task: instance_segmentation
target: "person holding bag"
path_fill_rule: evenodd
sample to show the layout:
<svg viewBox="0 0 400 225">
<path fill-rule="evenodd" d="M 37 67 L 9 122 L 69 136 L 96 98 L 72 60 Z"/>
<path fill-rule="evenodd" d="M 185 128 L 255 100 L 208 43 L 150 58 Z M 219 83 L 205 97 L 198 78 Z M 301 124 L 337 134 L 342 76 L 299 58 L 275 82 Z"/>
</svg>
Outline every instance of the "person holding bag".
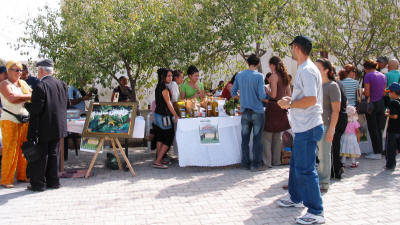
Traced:
<svg viewBox="0 0 400 225">
<path fill-rule="evenodd" d="M 281 164 L 282 137 L 281 133 L 286 130 L 290 129 L 287 113 L 287 110 L 281 108 L 277 103 L 277 101 L 286 96 L 291 96 L 291 91 L 287 69 L 280 58 L 274 55 L 269 61 L 269 66 L 272 73 L 269 79 L 270 90 L 267 90 L 267 93 L 271 98 L 267 104 L 265 112 L 265 122 L 263 136 L 264 149 L 263 160 L 264 164 L 268 167 L 277 166 Z"/>
<path fill-rule="evenodd" d="M 27 187 L 28 190 L 41 192 L 46 189 L 56 189 L 60 188 L 60 182 L 58 170 L 59 166 L 59 153 L 60 139 L 67 136 L 67 115 L 68 93 L 67 85 L 53 76 L 54 70 L 54 64 L 52 60 L 48 59 L 44 59 L 36 63 L 38 70 L 38 77 L 40 81 L 34 89 L 32 93 L 31 103 L 26 103 L 25 106 L 30 113 L 31 117 L 27 136 L 29 141 L 37 139 L 38 141 L 37 149 L 39 150 L 39 155 L 37 159 L 29 159 L 29 171 L 30 183 Z"/>
<path fill-rule="evenodd" d="M 373 149 L 373 153 L 366 156 L 366 158 L 371 159 L 381 159 L 383 150 L 382 135 L 382 131 L 384 127 L 385 123 L 385 118 L 384 113 L 385 109 L 383 97 L 385 95 L 386 83 L 387 83 L 386 76 L 380 72 L 377 72 L 378 64 L 375 60 L 368 59 L 363 64 L 366 74 L 364 78 L 364 87 L 365 85 L 364 95 L 368 98 L 368 102 L 374 107 L 367 107 L 373 109 L 367 111 L 366 116 L 368 129 L 371 139 Z"/>
<path fill-rule="evenodd" d="M 3 111 L 0 118 L 1 122 L 3 149 L 1 167 L 1 185 L 6 188 L 14 188 L 14 176 L 17 171 L 17 180 L 23 182 L 29 181 L 26 174 L 27 162 L 22 153 L 21 147 L 22 143 L 26 140 L 28 128 L 28 124 L 26 119 L 22 120 L 21 118 L 28 118 L 29 114 L 24 106 L 24 102 L 31 100 L 31 89 L 27 83 L 20 79 L 22 71 L 22 63 L 11 60 L 6 64 L 8 79 L 1 82 L 0 85 L 0 96 L 3 107 Z"/>
<path fill-rule="evenodd" d="M 162 68 L 157 71 L 159 80 L 155 92 L 155 96 L 156 108 L 154 114 L 154 121 L 155 137 L 157 145 L 157 157 L 155 161 L 152 166 L 159 169 L 168 169 L 167 162 L 161 161 L 166 153 L 171 145 L 174 139 L 174 132 L 173 123 L 177 123 L 179 117 L 178 116 L 171 102 L 171 95 L 169 90 L 167 86 L 172 80 L 172 70 Z M 174 118 L 174 120 L 171 119 Z"/>
</svg>

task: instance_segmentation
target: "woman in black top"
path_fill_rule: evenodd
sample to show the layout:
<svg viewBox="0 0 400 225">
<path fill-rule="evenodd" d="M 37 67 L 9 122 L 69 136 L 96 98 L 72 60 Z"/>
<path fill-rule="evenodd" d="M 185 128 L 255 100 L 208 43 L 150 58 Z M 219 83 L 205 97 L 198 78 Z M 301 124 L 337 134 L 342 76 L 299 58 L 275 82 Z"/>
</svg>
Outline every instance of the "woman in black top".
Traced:
<svg viewBox="0 0 400 225">
<path fill-rule="evenodd" d="M 166 169 L 169 167 L 163 164 L 162 159 L 166 152 L 173 142 L 174 136 L 173 122 L 177 123 L 178 117 L 177 113 L 175 111 L 171 102 L 170 92 L 166 85 L 172 81 L 172 71 L 168 69 L 160 69 L 157 71 L 159 79 L 155 92 L 155 97 L 156 107 L 154 115 L 154 121 L 155 137 L 157 145 L 157 156 L 156 160 L 153 164 L 154 168 Z M 174 121 L 171 120 L 174 119 Z"/>
<path fill-rule="evenodd" d="M 132 96 L 133 92 L 131 88 L 126 85 L 128 85 L 128 81 L 126 77 L 125 76 L 121 76 L 119 79 L 119 81 L 120 85 L 114 89 L 112 94 L 111 101 L 112 103 L 114 100 L 116 92 L 117 93 L 119 93 L 118 98 L 118 102 L 127 102 L 132 101 Z"/>
</svg>

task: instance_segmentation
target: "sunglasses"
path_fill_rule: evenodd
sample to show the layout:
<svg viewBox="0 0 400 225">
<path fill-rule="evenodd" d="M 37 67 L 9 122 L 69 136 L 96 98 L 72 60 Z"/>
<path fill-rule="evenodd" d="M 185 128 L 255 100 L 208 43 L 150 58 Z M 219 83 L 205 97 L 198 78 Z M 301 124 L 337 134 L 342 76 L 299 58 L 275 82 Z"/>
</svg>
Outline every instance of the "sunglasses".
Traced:
<svg viewBox="0 0 400 225">
<path fill-rule="evenodd" d="M 9 69 L 9 70 L 19 73 L 19 72 L 23 72 L 25 70 L 15 69 Z"/>
</svg>

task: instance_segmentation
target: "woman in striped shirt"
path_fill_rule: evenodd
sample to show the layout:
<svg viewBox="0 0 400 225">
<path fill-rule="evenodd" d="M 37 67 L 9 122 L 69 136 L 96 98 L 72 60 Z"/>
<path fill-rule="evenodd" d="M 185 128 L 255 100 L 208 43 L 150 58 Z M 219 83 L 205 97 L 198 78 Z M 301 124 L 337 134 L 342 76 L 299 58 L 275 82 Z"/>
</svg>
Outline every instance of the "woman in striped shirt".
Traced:
<svg viewBox="0 0 400 225">
<path fill-rule="evenodd" d="M 356 106 L 358 99 L 357 100 L 359 86 L 359 82 L 358 81 L 354 79 L 356 74 L 356 72 L 355 68 L 352 64 L 348 64 L 346 65 L 345 65 L 344 69 L 339 72 L 340 83 L 343 85 L 343 88 L 348 101 L 348 105 L 355 106 Z"/>
</svg>

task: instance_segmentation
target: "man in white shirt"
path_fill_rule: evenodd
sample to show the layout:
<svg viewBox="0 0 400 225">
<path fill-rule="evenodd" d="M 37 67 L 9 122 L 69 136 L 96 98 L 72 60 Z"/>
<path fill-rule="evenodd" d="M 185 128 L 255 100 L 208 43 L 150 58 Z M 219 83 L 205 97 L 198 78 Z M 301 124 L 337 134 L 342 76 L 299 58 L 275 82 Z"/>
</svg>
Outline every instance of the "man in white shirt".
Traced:
<svg viewBox="0 0 400 225">
<path fill-rule="evenodd" d="M 320 191 L 318 174 L 315 165 L 317 142 L 323 137 L 322 102 L 323 95 L 322 88 L 322 79 L 319 70 L 309 57 L 312 49 L 312 42 L 310 38 L 303 36 L 297 36 L 291 44 L 293 59 L 297 61 L 298 66 L 298 70 L 294 79 L 294 87 L 292 97 L 285 97 L 278 101 L 281 108 L 285 109 L 289 109 L 289 119 L 293 133 L 295 133 L 290 164 L 289 181 L 288 189 L 290 198 L 277 200 L 277 203 L 282 207 L 300 207 L 305 206 L 309 209 L 306 214 L 296 219 L 296 222 L 302 224 L 309 224 L 324 223 L 322 200 Z"/>
</svg>

